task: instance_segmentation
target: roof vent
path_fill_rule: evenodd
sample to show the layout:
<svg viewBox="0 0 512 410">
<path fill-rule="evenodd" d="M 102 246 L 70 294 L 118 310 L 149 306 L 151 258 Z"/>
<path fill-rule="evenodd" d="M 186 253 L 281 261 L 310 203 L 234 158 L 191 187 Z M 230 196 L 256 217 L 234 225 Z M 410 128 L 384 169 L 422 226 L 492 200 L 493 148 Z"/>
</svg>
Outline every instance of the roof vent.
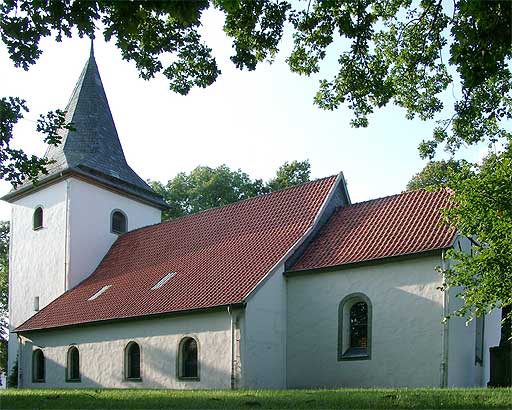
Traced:
<svg viewBox="0 0 512 410">
<path fill-rule="evenodd" d="M 104 286 L 98 291 L 88 299 L 89 301 L 97 299 L 99 296 L 109 289 L 112 285 L 107 285 L 105 286 Z"/>
<path fill-rule="evenodd" d="M 176 275 L 176 272 L 172 272 L 167 274 L 154 285 L 151 289 L 151 290 L 155 290 L 160 288 L 167 283 L 170 279 Z"/>
</svg>

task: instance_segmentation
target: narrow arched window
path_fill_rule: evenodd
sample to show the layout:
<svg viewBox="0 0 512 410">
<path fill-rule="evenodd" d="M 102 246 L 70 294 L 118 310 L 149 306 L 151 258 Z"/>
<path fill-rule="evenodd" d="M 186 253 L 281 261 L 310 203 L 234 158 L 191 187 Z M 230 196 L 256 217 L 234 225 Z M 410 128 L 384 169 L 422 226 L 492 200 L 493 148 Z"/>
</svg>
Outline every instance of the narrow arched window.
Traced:
<svg viewBox="0 0 512 410">
<path fill-rule="evenodd" d="M 198 365 L 198 346 L 197 341 L 191 337 L 187 337 L 182 339 L 179 346 L 179 354 L 178 375 L 180 378 L 197 379 L 199 378 Z"/>
<path fill-rule="evenodd" d="M 33 229 L 36 230 L 41 229 L 43 226 L 43 211 L 42 207 L 39 207 L 35 209 L 33 216 Z"/>
<path fill-rule="evenodd" d="M 66 380 L 69 381 L 80 381 L 80 377 L 79 352 L 78 348 L 75 346 L 71 346 L 68 350 L 67 357 Z"/>
<path fill-rule="evenodd" d="M 140 346 L 135 342 L 129 342 L 125 349 L 125 378 L 129 380 L 141 380 L 141 361 Z"/>
<path fill-rule="evenodd" d="M 119 210 L 114 210 L 111 215 L 111 232 L 117 234 L 122 234 L 126 232 L 127 230 L 127 218 L 125 214 L 121 211 Z"/>
<path fill-rule="evenodd" d="M 350 349 L 366 349 L 368 344 L 368 306 L 366 302 L 360 301 L 362 302 L 357 302 L 351 306 L 350 311 Z"/>
<path fill-rule="evenodd" d="M 346 360 L 369 359 L 371 351 L 371 313 L 372 313 L 370 300 L 363 294 L 359 293 L 355 293 L 344 298 L 340 304 L 339 309 L 339 329 L 338 352 L 338 360 Z"/>
<path fill-rule="evenodd" d="M 41 349 L 37 349 L 33 351 L 32 358 L 32 378 L 33 382 L 38 383 L 45 382 L 45 360 L 43 351 Z"/>
</svg>

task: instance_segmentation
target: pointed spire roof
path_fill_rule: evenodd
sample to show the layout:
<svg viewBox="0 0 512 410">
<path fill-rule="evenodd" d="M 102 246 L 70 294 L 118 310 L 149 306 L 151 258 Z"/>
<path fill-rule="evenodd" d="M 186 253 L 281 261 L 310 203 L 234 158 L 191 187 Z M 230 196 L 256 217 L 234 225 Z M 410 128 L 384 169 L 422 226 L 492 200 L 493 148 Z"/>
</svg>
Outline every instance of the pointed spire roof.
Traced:
<svg viewBox="0 0 512 410">
<path fill-rule="evenodd" d="M 41 185 L 46 180 L 67 171 L 78 173 L 123 192 L 147 201 L 161 208 L 167 207 L 161 196 L 155 193 L 148 184 L 137 175 L 127 163 L 123 151 L 109 106 L 94 56 L 94 49 L 91 41 L 90 56 L 79 78 L 66 108 L 66 121 L 73 124 L 74 130 L 63 130 L 61 134 L 62 140 L 58 146 L 50 146 L 44 156 L 54 162 L 47 167 L 49 175 L 39 179 Z M 25 189 L 25 185 L 12 192 L 15 193 Z"/>
</svg>

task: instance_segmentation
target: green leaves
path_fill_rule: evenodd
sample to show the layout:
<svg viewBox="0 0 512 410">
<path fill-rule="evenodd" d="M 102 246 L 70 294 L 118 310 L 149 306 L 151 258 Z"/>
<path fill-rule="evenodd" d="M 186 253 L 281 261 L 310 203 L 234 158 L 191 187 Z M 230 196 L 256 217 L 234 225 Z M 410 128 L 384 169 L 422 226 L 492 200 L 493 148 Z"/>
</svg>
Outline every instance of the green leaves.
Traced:
<svg viewBox="0 0 512 410">
<path fill-rule="evenodd" d="M 240 170 L 232 171 L 224 164 L 216 168 L 212 168 L 204 166 L 200 166 L 194 169 L 190 174 L 180 173 L 164 186 L 158 183 L 153 183 L 153 187 L 156 187 L 156 191 L 162 194 L 171 207 L 167 214 L 164 214 L 164 219 L 174 218 L 231 203 L 254 196 L 258 193 L 258 186 L 250 180 L 249 176 Z"/>
<path fill-rule="evenodd" d="M 220 73 L 215 60 L 211 54 L 211 49 L 203 43 L 197 30 L 200 24 L 201 12 L 208 7 L 208 1 L 182 2 L 107 2 L 100 9 L 102 13 L 101 19 L 105 26 L 104 34 L 106 41 L 114 37 L 124 59 L 134 61 L 141 77 L 147 80 L 153 78 L 157 73 L 161 72 L 168 78 L 170 89 L 185 96 L 193 86 L 205 87 L 212 84 Z M 166 54 L 170 54 L 169 64 L 164 68 L 162 57 Z"/>
<path fill-rule="evenodd" d="M 458 161 L 451 159 L 447 161 L 442 160 L 440 161 L 430 161 L 423 169 L 423 170 L 413 176 L 406 186 L 407 191 L 418 189 L 431 188 L 440 188 L 446 186 L 450 180 L 456 176 L 459 178 L 466 168 L 468 164 L 466 161 Z"/>
<path fill-rule="evenodd" d="M 418 9 L 410 8 L 410 1 L 369 1 L 345 1 L 317 2 L 310 12 L 304 11 L 293 15 L 295 47 L 288 61 L 291 69 L 297 73 L 309 75 L 320 71 L 320 63 L 326 56 L 328 47 L 332 45 L 337 36 L 350 41 L 349 46 L 342 51 L 338 59 L 339 71 L 333 80 L 322 80 L 314 102 L 321 108 L 332 110 L 346 103 L 355 115 L 351 125 L 358 127 L 368 125 L 368 117 L 375 109 L 386 105 L 391 101 L 407 110 L 406 117 L 410 119 L 418 115 L 422 120 L 430 119 L 443 108 L 438 94 L 446 89 L 450 81 L 446 66 L 439 61 L 442 48 L 447 44 L 442 34 L 448 23 L 448 18 L 442 9 L 440 2 L 423 1 Z"/>
<path fill-rule="evenodd" d="M 310 180 L 310 164 L 308 160 L 300 161 L 293 160 L 291 163 L 287 162 L 280 166 L 276 174 L 275 178 L 271 179 L 266 185 L 266 191 L 270 192 L 302 184 Z"/>
<path fill-rule="evenodd" d="M 287 12 L 291 7 L 287 1 L 249 0 L 243 1 L 225 0 L 218 0 L 214 2 L 217 8 L 225 13 L 224 32 L 233 39 L 233 46 L 236 53 L 230 58 L 237 68 L 241 69 L 246 68 L 253 71 L 259 62 L 273 59 L 278 50 L 278 46 L 283 33 L 283 26 L 287 16 Z"/>
<path fill-rule="evenodd" d="M 170 89 L 185 96 L 193 87 L 206 87 L 212 84 L 221 73 L 207 43 L 198 32 L 203 12 L 211 4 L 225 15 L 224 31 L 233 41 L 234 54 L 231 59 L 237 68 L 254 70 L 261 61 L 272 61 L 277 52 L 287 21 L 293 31 L 294 47 L 287 61 L 292 71 L 305 76 L 321 72 L 323 61 L 330 51 L 338 54 L 338 72 L 332 77 L 321 80 L 313 102 L 323 109 L 333 110 L 345 105 L 353 111 L 352 126 L 368 127 L 368 117 L 376 109 L 392 103 L 406 110 L 406 118 L 435 119 L 439 122 L 431 138 L 420 145 L 420 156 L 432 159 L 440 146 L 452 154 L 462 145 L 485 141 L 505 140 L 509 137 L 503 122 L 512 117 L 512 102 L 510 63 L 512 55 L 512 1 L 457 0 L 452 3 L 435 0 L 328 0 L 297 3 L 284 0 L 264 0 L 132 1 L 128 2 L 94 1 L 52 1 L 6 0 L 0 6 L 0 34 L 15 65 L 28 69 L 40 55 L 39 42 L 42 37 L 54 36 L 57 42 L 77 30 L 79 36 L 95 37 L 95 24 L 102 23 L 105 40 L 115 39 L 124 59 L 134 61 L 142 79 L 151 79 L 160 72 L 168 78 Z M 453 106 L 453 114 L 448 118 L 437 117 L 444 108 L 440 97 L 452 83 L 455 89 L 460 80 L 461 91 Z"/>
<path fill-rule="evenodd" d="M 449 286 L 462 286 L 464 304 L 456 313 L 460 315 L 468 315 L 485 313 L 496 307 L 512 305 L 512 150 L 509 142 L 503 153 L 491 153 L 481 165 L 471 167 L 471 164 L 465 164 L 461 172 L 454 174 L 447 185 L 454 190 L 454 200 L 456 207 L 444 211 L 446 222 L 456 227 L 460 234 L 473 239 L 472 252 L 468 254 L 456 248 L 448 252 L 448 256 L 457 261 L 446 273 Z"/>
<path fill-rule="evenodd" d="M 163 218 L 165 220 L 174 218 L 216 207 L 225 205 L 266 193 L 300 184 L 309 181 L 310 173 L 310 165 L 308 160 L 300 162 L 294 160 L 290 163 L 286 162 L 277 170 L 276 177 L 265 184 L 259 179 L 253 180 L 244 172 L 240 169 L 233 171 L 225 165 L 214 168 L 203 166 L 198 166 L 188 174 L 184 173 L 179 173 L 165 185 L 159 182 L 150 182 L 151 187 L 165 199 L 172 208 L 168 211 L 164 211 Z"/>
<path fill-rule="evenodd" d="M 12 148 L 11 144 L 13 136 L 13 127 L 19 120 L 23 118 L 28 109 L 25 101 L 16 97 L 0 98 L 0 178 L 10 182 L 15 188 L 26 180 L 35 181 L 42 174 L 47 174 L 46 166 L 50 163 L 47 159 L 34 156 L 28 156 L 23 150 Z M 37 122 L 36 130 L 44 135 L 44 141 L 52 145 L 57 145 L 61 139 L 58 133 L 59 129 L 72 129 L 72 125 L 65 122 L 65 112 L 59 110 L 51 111 L 46 115 L 41 115 Z"/>
</svg>

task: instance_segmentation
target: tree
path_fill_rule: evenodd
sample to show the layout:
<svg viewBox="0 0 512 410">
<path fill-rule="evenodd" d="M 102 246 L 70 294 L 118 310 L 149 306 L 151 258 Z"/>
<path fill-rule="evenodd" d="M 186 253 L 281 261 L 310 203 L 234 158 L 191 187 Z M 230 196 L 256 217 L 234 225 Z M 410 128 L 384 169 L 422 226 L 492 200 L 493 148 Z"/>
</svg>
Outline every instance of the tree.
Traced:
<svg viewBox="0 0 512 410">
<path fill-rule="evenodd" d="M 45 158 L 39 158 L 33 155 L 29 157 L 23 150 L 14 148 L 11 145 L 13 134 L 13 127 L 18 121 L 24 117 L 24 113 L 29 111 L 25 100 L 13 97 L 3 98 L 0 99 L 0 178 L 9 182 L 15 187 L 21 184 L 26 179 L 36 182 L 38 178 L 41 174 L 47 174 L 46 166 L 51 162 Z M 41 115 L 37 121 L 36 131 L 44 135 L 44 141 L 51 145 L 58 145 L 61 139 L 58 133 L 59 129 L 73 129 L 72 124 L 65 123 L 65 112 L 61 110 L 49 111 L 46 115 Z"/>
<path fill-rule="evenodd" d="M 406 186 L 407 191 L 424 188 L 446 186 L 450 177 L 461 172 L 466 161 L 458 161 L 451 159 L 447 161 L 443 160 L 439 161 L 431 161 L 418 173 L 413 176 Z"/>
<path fill-rule="evenodd" d="M 7 319 L 8 315 L 8 273 L 9 259 L 8 255 L 9 247 L 9 222 L 0 221 L 0 373 L 7 373 L 7 351 L 8 329 Z"/>
<path fill-rule="evenodd" d="M 234 172 L 225 165 L 212 168 L 205 166 L 198 166 L 188 174 L 182 172 L 178 174 L 165 185 L 160 182 L 149 182 L 153 189 L 164 197 L 171 207 L 169 211 L 164 211 L 163 218 L 165 220 L 174 218 L 212 208 L 225 205 L 266 193 L 272 192 L 276 190 L 297 185 L 301 183 L 309 181 L 310 169 L 309 161 L 305 160 L 301 162 L 295 161 L 283 164 L 276 173 L 276 177 L 265 184 L 259 179 L 253 180 L 244 172 L 239 169 Z"/>
<path fill-rule="evenodd" d="M 459 233 L 473 240 L 471 255 L 455 248 L 449 251 L 447 256 L 459 262 L 446 269 L 448 286 L 461 286 L 464 304 L 456 313 L 463 316 L 482 315 L 497 307 L 512 307 L 512 148 L 509 141 L 503 153 L 492 153 L 479 165 L 465 164 L 460 172 L 453 175 L 448 182 L 448 186 L 453 189 L 456 207 L 444 211 L 447 222 L 457 228 Z"/>
<path fill-rule="evenodd" d="M 286 162 L 278 169 L 275 178 L 271 179 L 267 184 L 267 190 L 270 192 L 289 187 L 301 184 L 310 180 L 310 164 L 308 160 L 300 162 L 295 160 L 290 163 Z"/>
<path fill-rule="evenodd" d="M 512 54 L 512 3 L 508 0 L 456 0 L 449 2 L 438 0 L 320 0 L 301 3 L 282 0 L 253 0 L 143 1 L 115 2 L 99 0 L 86 2 L 67 0 L 44 2 L 34 2 L 30 0 L 5 0 L 0 6 L 0 35 L 15 65 L 27 69 L 36 62 L 41 53 L 38 42 L 44 37 L 54 37 L 56 42 L 76 34 L 94 38 L 97 26 L 101 25 L 103 37 L 108 41 L 114 39 L 124 59 L 134 61 L 142 78 L 149 79 L 160 73 L 168 78 L 171 90 L 185 95 L 193 87 L 205 87 L 213 83 L 220 73 L 215 58 L 199 32 L 203 11 L 211 6 L 225 14 L 224 32 L 233 40 L 234 55 L 230 58 L 238 69 L 254 70 L 259 62 L 274 59 L 285 27 L 293 30 L 294 47 L 287 61 L 292 71 L 306 76 L 321 71 L 322 62 L 330 52 L 338 52 L 339 69 L 334 78 L 322 80 L 314 101 L 320 108 L 332 110 L 344 104 L 354 111 L 353 127 L 368 126 L 368 116 L 376 109 L 391 103 L 405 108 L 407 118 L 433 119 L 444 108 L 440 96 L 452 83 L 461 87 L 453 107 L 453 115 L 449 118 L 440 118 L 431 139 L 422 143 L 420 147 L 421 156 L 432 158 L 438 146 L 443 143 L 448 151 L 453 152 L 462 144 L 507 139 L 509 135 L 502 122 L 512 117 L 512 102 L 510 62 Z M 18 170 L 16 161 L 13 170 L 24 176 L 23 170 Z M 17 107 L 7 107 L 13 114 Z M 15 121 L 17 115 L 7 115 Z"/>
<path fill-rule="evenodd" d="M 178 174 L 165 185 L 159 182 L 152 182 L 151 184 L 154 190 L 162 195 L 171 207 L 170 211 L 165 211 L 163 216 L 164 220 L 198 212 L 207 209 L 224 205 L 255 196 L 261 192 L 262 186 L 261 181 L 251 181 L 248 175 L 240 170 L 232 171 L 225 164 L 215 168 L 204 166 L 198 166 L 188 174 L 182 172 Z"/>
</svg>

